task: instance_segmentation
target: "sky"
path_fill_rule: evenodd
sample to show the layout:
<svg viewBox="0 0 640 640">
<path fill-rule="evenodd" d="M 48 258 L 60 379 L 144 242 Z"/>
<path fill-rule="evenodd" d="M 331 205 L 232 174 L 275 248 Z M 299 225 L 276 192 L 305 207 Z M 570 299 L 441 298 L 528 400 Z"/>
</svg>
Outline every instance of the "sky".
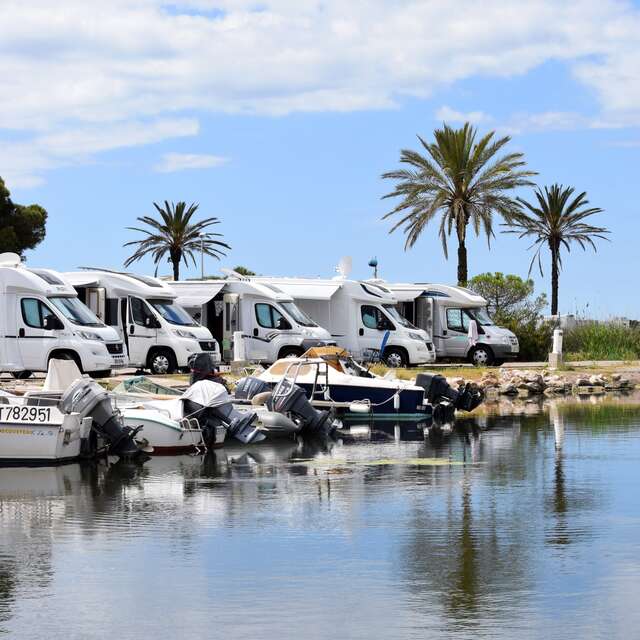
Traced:
<svg viewBox="0 0 640 640">
<path fill-rule="evenodd" d="M 108 3 L 83 0 L 1 0 L 0 9 L 0 172 L 16 203 L 44 205 L 49 215 L 46 239 L 25 257 L 29 264 L 63 271 L 82 266 L 121 268 L 130 251 L 121 245 L 140 236 L 126 229 L 164 200 L 197 202 L 202 217 L 219 217 L 216 229 L 233 248 L 221 261 L 205 258 L 206 274 L 242 264 L 263 275 L 333 276 L 341 256 L 353 257 L 352 277 L 371 278 L 370 259 L 377 256 L 380 276 L 390 281 L 456 282 L 455 248 L 445 260 L 434 224 L 408 252 L 401 232 L 389 233 L 391 222 L 381 219 L 393 202 L 381 199 L 393 186 L 379 175 L 398 167 L 401 148 L 418 149 L 417 134 L 429 140 L 443 121 L 457 127 L 470 120 L 481 131 L 512 136 L 508 148 L 523 153 L 540 186 L 558 182 L 587 192 L 591 205 L 606 210 L 591 221 L 611 229 L 610 242 L 599 242 L 597 254 L 575 247 L 564 260 L 560 281 L 560 311 L 597 317 L 624 316 L 640 319 L 640 297 L 635 292 L 640 218 L 635 194 L 640 153 L 640 3 L 615 0 L 448 2 L 444 0 L 307 1 L 303 0 L 112 0 Z M 470 275 L 494 270 L 527 276 L 531 255 L 528 242 L 499 232 L 488 247 L 485 237 L 468 239 Z M 547 255 L 544 276 L 532 271 L 537 293 L 550 293 Z M 152 259 L 142 259 L 131 270 L 154 274 Z M 180 275 L 198 277 L 199 262 Z M 157 273 L 170 274 L 170 264 L 162 262 Z M 533 197 L 525 188 L 518 195 Z"/>
</svg>

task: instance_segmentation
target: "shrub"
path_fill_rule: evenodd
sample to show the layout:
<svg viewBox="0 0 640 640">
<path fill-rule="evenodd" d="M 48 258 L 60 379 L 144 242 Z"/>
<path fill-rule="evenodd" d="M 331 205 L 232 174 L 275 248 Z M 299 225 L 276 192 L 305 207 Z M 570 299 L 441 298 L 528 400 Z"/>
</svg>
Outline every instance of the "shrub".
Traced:
<svg viewBox="0 0 640 640">
<path fill-rule="evenodd" d="M 518 338 L 520 349 L 519 360 L 526 361 L 546 361 L 551 350 L 554 324 L 549 322 L 542 322 L 536 317 L 523 318 L 518 316 L 507 317 L 503 316 L 500 320 L 499 324 L 511 330 Z"/>
<path fill-rule="evenodd" d="M 620 325 L 591 322 L 586 322 L 564 331 L 563 349 L 565 356 L 565 360 L 631 360 L 640 358 L 640 330 L 636 328 L 631 328 Z"/>
</svg>

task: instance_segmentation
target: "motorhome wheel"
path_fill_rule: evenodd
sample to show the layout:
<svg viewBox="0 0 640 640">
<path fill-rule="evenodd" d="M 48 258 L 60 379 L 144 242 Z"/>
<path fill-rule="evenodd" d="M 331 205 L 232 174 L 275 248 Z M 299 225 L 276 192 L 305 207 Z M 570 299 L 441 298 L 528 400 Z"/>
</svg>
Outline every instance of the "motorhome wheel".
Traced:
<svg viewBox="0 0 640 640">
<path fill-rule="evenodd" d="M 489 348 L 482 345 L 478 345 L 473 351 L 471 355 L 471 360 L 474 365 L 479 366 L 488 366 L 493 364 L 494 358 L 492 351 Z"/>
<path fill-rule="evenodd" d="M 32 371 L 24 370 L 26 371 L 13 372 L 12 375 L 15 379 L 21 380 L 30 378 L 33 374 Z"/>
<path fill-rule="evenodd" d="M 150 359 L 150 368 L 153 373 L 158 375 L 172 373 L 175 368 L 171 354 L 167 352 L 161 351 L 153 354 Z"/>
<path fill-rule="evenodd" d="M 406 366 L 406 358 L 404 354 L 400 349 L 391 348 L 386 351 L 384 358 L 385 361 L 388 366 L 393 368 L 397 368 Z"/>
</svg>

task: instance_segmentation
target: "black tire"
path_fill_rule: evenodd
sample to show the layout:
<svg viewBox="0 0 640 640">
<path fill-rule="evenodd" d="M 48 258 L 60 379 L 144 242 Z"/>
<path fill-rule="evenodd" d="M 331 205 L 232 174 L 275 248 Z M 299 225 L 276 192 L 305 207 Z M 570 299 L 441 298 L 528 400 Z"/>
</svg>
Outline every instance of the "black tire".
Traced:
<svg viewBox="0 0 640 640">
<path fill-rule="evenodd" d="M 400 348 L 396 347 L 388 347 L 384 352 L 383 359 L 386 365 L 392 368 L 399 368 L 406 367 L 408 363 L 408 359 L 406 354 L 404 350 Z"/>
<path fill-rule="evenodd" d="M 495 359 L 491 348 L 485 345 L 477 345 L 469 354 L 469 361 L 476 366 L 490 366 L 494 364 Z"/>
<path fill-rule="evenodd" d="M 284 347 L 279 351 L 278 359 L 290 357 L 300 357 L 303 353 L 302 349 L 295 347 Z"/>
<path fill-rule="evenodd" d="M 175 356 L 171 350 L 167 349 L 156 349 L 149 354 L 148 361 L 148 369 L 155 375 L 173 374 L 176 371 L 177 365 Z"/>
<path fill-rule="evenodd" d="M 110 377 L 111 375 L 111 370 L 102 370 L 98 371 L 95 371 L 89 372 L 90 377 L 98 379 Z"/>
<path fill-rule="evenodd" d="M 30 378 L 33 374 L 33 372 L 28 370 L 23 370 L 25 371 L 13 372 L 11 374 L 14 378 L 18 380 L 22 380 Z"/>
</svg>

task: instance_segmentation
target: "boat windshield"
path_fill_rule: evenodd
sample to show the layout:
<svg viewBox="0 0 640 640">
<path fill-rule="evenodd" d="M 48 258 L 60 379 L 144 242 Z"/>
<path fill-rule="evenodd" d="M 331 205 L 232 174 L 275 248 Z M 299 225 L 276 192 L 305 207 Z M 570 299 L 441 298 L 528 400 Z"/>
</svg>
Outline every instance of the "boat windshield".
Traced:
<svg viewBox="0 0 640 640">
<path fill-rule="evenodd" d="M 49 297 L 48 299 L 64 316 L 67 319 L 75 325 L 99 327 L 105 326 L 93 312 L 83 303 L 76 297 Z"/>
<path fill-rule="evenodd" d="M 148 299 L 147 301 L 162 317 L 165 320 L 171 324 L 182 326 L 198 326 L 198 324 L 189 314 L 186 310 L 171 300 L 165 299 Z"/>
<path fill-rule="evenodd" d="M 383 305 L 383 307 L 388 314 L 401 326 L 410 329 L 417 329 L 414 325 L 409 322 L 406 318 L 399 313 L 395 306 L 391 305 Z"/>
<path fill-rule="evenodd" d="M 486 308 L 481 307 L 477 308 L 472 308 L 466 310 L 469 316 L 477 321 L 479 325 L 484 326 L 490 326 L 494 325 L 494 322 L 489 315 Z"/>
<path fill-rule="evenodd" d="M 280 304 L 282 307 L 291 317 L 296 323 L 302 326 L 310 327 L 314 327 L 318 326 L 315 322 L 294 303 L 292 302 L 281 302 Z"/>
</svg>

